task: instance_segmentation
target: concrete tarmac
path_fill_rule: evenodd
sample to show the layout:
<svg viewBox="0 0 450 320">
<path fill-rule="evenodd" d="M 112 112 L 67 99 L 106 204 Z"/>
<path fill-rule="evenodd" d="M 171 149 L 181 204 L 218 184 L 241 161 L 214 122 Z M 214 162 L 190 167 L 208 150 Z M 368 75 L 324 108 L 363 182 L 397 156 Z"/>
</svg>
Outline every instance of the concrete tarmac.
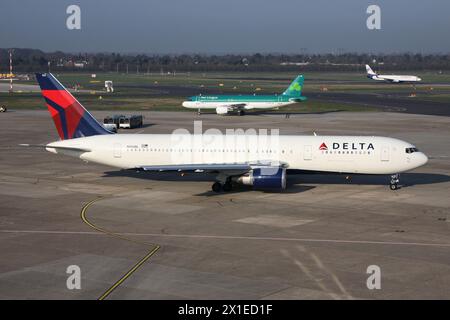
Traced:
<svg viewBox="0 0 450 320">
<path fill-rule="evenodd" d="M 177 128 L 192 130 L 193 120 L 203 120 L 203 128 L 279 128 L 281 134 L 319 134 L 380 135 L 396 137 L 413 143 L 431 158 L 427 165 L 401 176 L 403 187 L 397 191 L 388 190 L 388 176 L 355 176 L 349 181 L 339 175 L 296 175 L 288 177 L 288 189 L 283 193 L 257 191 L 244 187 L 225 193 L 215 194 L 210 189 L 213 177 L 200 175 L 150 174 L 121 171 L 36 149 L 17 147 L 19 143 L 38 144 L 58 140 L 56 131 L 47 111 L 12 111 L 0 115 L 0 299 L 201 299 L 450 299 L 450 118 L 445 117 L 384 112 L 340 113 L 292 115 L 288 120 L 281 114 L 224 117 L 191 113 L 145 112 L 146 127 L 124 132 L 168 133 Z M 68 290 L 66 268 L 75 265 L 81 269 L 81 289 Z M 375 265 L 381 269 L 381 289 L 367 289 L 368 267 Z M 92 112 L 100 120 L 107 112 Z M 129 272 L 137 264 L 137 270 Z"/>
</svg>

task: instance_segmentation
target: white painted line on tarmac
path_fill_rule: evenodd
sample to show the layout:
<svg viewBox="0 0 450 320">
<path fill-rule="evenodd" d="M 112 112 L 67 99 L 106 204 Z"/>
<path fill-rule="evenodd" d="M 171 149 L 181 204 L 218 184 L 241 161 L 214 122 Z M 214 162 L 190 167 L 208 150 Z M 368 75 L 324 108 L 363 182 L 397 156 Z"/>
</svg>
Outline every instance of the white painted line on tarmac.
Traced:
<svg viewBox="0 0 450 320">
<path fill-rule="evenodd" d="M 413 242 L 399 242 L 381 241 L 359 240 L 329 239 L 298 238 L 270 237 L 239 236 L 215 235 L 185 234 L 167 234 L 145 233 L 117 233 L 117 235 L 128 236 L 144 236 L 166 238 L 183 238 L 206 239 L 240 240 L 280 241 L 299 242 L 324 243 L 349 244 L 362 244 L 385 245 L 414 246 L 445 247 L 450 247 L 450 243 L 435 243 Z M 0 230 L 0 233 L 18 233 L 41 234 L 64 234 L 87 235 L 105 235 L 97 232 L 69 231 L 43 230 Z"/>
</svg>

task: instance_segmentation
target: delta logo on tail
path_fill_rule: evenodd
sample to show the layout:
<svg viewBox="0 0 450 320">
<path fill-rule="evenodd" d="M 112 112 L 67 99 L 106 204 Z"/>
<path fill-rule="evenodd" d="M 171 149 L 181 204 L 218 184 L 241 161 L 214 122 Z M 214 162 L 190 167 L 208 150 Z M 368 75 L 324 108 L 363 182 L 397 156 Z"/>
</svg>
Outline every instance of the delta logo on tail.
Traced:
<svg viewBox="0 0 450 320">
<path fill-rule="evenodd" d="M 98 123 L 90 114 L 64 87 L 52 74 L 48 73 L 41 74 L 37 73 L 36 78 L 40 86 L 44 98 L 61 140 L 83 137 L 102 134 L 109 134 L 111 133 Z"/>
<path fill-rule="evenodd" d="M 328 150 L 328 148 L 326 144 L 324 143 L 322 143 L 319 148 L 319 150 Z"/>
<path fill-rule="evenodd" d="M 59 134 L 62 139 L 69 139 L 73 138 L 77 127 L 84 112 L 77 101 L 76 101 L 63 90 L 42 90 L 42 93 L 46 101 L 47 106 L 57 128 Z"/>
</svg>

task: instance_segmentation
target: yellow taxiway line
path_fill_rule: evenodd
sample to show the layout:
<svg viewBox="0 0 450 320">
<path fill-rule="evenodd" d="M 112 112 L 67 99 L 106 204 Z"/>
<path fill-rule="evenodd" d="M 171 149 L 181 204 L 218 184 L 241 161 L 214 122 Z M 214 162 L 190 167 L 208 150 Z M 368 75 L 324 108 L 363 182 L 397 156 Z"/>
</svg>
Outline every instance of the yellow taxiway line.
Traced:
<svg viewBox="0 0 450 320">
<path fill-rule="evenodd" d="M 137 270 L 151 257 L 160 249 L 160 246 L 141 241 L 136 240 L 113 232 L 102 228 L 97 226 L 89 220 L 87 218 L 86 214 L 89 207 L 96 202 L 104 198 L 100 197 L 90 201 L 82 207 L 80 215 L 83 222 L 92 228 L 97 231 L 117 238 L 135 243 L 147 245 L 153 245 L 152 249 L 141 259 L 126 273 L 98 298 L 98 300 L 103 300 L 106 298 L 118 287 Z"/>
</svg>

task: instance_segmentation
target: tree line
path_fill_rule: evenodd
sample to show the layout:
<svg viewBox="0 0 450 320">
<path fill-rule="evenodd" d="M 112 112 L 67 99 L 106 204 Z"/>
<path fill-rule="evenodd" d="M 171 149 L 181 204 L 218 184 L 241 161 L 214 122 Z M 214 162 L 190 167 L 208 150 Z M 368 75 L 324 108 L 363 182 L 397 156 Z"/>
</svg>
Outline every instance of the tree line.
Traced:
<svg viewBox="0 0 450 320">
<path fill-rule="evenodd" d="M 109 53 L 84 53 L 44 52 L 40 50 L 15 48 L 17 49 L 0 49 L 0 73 L 6 73 L 9 69 L 9 51 L 13 50 L 13 68 L 16 73 L 26 73 L 48 71 L 72 71 L 133 73 L 186 72 L 241 71 L 241 72 L 300 71 L 362 71 L 366 63 L 371 64 L 376 69 L 385 71 L 396 70 L 434 70 L 439 71 L 450 70 L 450 53 L 444 54 L 424 54 L 410 53 L 388 54 L 351 53 L 327 54 L 263 54 L 259 53 L 251 54 L 227 54 L 219 55 L 197 54 L 131 54 Z"/>
</svg>

